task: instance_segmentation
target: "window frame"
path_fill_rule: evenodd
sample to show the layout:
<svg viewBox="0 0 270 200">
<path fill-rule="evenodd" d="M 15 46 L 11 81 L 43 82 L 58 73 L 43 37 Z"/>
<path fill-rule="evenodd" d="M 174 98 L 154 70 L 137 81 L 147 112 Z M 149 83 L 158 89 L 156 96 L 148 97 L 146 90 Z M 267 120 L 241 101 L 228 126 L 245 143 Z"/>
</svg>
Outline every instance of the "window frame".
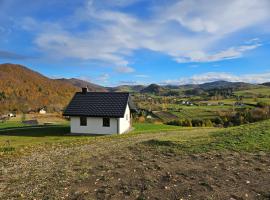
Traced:
<svg viewBox="0 0 270 200">
<path fill-rule="evenodd" d="M 108 117 L 104 117 L 102 118 L 103 122 L 103 127 L 110 127 L 110 118 Z M 107 121 L 106 122 L 106 120 L 107 120 Z"/>
<path fill-rule="evenodd" d="M 81 116 L 80 119 L 80 126 L 87 126 L 87 117 Z"/>
</svg>

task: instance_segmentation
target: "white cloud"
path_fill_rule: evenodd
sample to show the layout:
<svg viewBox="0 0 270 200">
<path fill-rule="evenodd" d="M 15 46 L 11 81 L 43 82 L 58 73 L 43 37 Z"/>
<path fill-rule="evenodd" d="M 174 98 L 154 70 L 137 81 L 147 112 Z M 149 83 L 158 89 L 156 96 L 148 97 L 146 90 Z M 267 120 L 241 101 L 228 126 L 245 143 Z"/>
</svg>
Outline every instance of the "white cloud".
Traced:
<svg viewBox="0 0 270 200">
<path fill-rule="evenodd" d="M 118 85 L 148 85 L 150 84 L 145 82 L 139 81 L 120 81 L 119 80 Z"/>
<path fill-rule="evenodd" d="M 223 50 L 217 53 L 209 54 L 202 52 L 193 53 L 193 55 L 190 55 L 183 58 L 176 58 L 176 62 L 177 61 L 181 63 L 190 62 L 211 62 L 223 60 L 233 59 L 242 57 L 245 52 L 256 48 L 262 45 L 260 44 L 252 44 L 250 45 L 244 45 L 236 47 L 230 47 L 229 49 Z"/>
<path fill-rule="evenodd" d="M 108 83 L 108 81 L 110 77 L 110 75 L 106 73 L 102 74 L 94 80 L 98 81 L 100 83 L 104 84 Z"/>
<path fill-rule="evenodd" d="M 190 84 L 199 84 L 209 82 L 217 81 L 224 80 L 222 81 L 239 82 L 256 83 L 260 83 L 269 82 L 270 80 L 270 72 L 259 74 L 250 74 L 238 75 L 234 75 L 229 73 L 221 72 L 211 72 L 207 73 L 195 75 L 191 77 L 182 78 L 178 80 L 168 80 L 161 83 L 164 84 L 173 84 L 177 85 Z"/>
<path fill-rule="evenodd" d="M 77 76 L 79 77 L 75 77 L 75 78 L 85 81 L 92 83 L 93 82 L 93 78 L 89 76 Z"/>
<path fill-rule="evenodd" d="M 118 66 L 120 67 L 116 67 L 116 71 L 120 73 L 131 73 L 135 71 L 132 67 L 124 66 Z"/>
<path fill-rule="evenodd" d="M 35 43 L 37 47 L 48 54 L 62 58 L 72 58 L 84 60 L 97 60 L 114 66 L 116 69 L 124 66 L 127 70 L 129 63 L 127 57 L 131 57 L 136 50 L 145 49 L 162 53 L 171 56 L 176 62 L 210 62 L 238 58 L 244 55 L 244 53 L 260 46 L 258 40 L 250 40 L 245 44 L 245 39 L 241 39 L 235 44 L 224 45 L 222 41 L 227 41 L 232 37 L 232 33 L 238 33 L 247 28 L 254 27 L 259 32 L 264 25 L 270 20 L 270 2 L 267 0 L 249 0 L 251 1 L 241 0 L 216 1 L 208 0 L 191 0 L 173 1 L 149 13 L 150 17 L 146 18 L 114 10 L 114 6 L 126 6 L 137 2 L 136 0 L 124 1 L 120 0 L 111 2 L 111 1 L 104 0 L 99 3 L 96 1 L 90 1 L 82 7 L 76 9 L 75 13 L 66 20 L 64 20 L 52 23 L 48 22 L 37 22 L 38 26 L 33 26 L 33 21 L 27 20 L 21 25 L 27 28 L 31 27 L 36 29 L 36 36 Z M 82 24 L 88 24 L 89 28 L 82 30 L 78 28 Z"/>
<path fill-rule="evenodd" d="M 174 20 L 192 31 L 197 32 L 204 32 L 212 34 L 218 33 L 219 34 L 226 34 L 260 23 L 265 20 L 269 19 L 269 15 L 270 3 L 268 0 L 228 0 L 224 1 L 220 0 L 212 1 L 214 0 L 182 0 L 169 7 L 165 9 L 162 16 L 167 20 Z"/>
</svg>

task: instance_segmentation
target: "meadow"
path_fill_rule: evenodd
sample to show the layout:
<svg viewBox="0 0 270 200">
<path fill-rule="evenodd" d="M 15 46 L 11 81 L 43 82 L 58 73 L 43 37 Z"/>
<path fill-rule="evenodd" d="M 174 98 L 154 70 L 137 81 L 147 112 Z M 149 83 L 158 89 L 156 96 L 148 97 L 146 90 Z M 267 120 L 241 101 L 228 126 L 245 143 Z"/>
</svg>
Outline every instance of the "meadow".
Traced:
<svg viewBox="0 0 270 200">
<path fill-rule="evenodd" d="M 47 144 L 60 143 L 76 142 L 85 142 L 97 139 L 103 137 L 101 136 L 78 136 L 70 135 L 70 130 L 69 123 L 59 124 L 61 125 L 39 126 L 25 126 L 19 122 L 11 121 L 13 122 L 8 122 L 2 123 L 0 130 L 0 152 L 4 152 L 8 153 L 10 149 L 13 151 L 18 151 L 23 148 L 36 145 L 44 144 L 49 145 Z M 140 123 L 134 123 L 134 130 L 128 134 L 134 135 L 133 134 L 147 133 L 151 132 L 152 133 L 163 131 L 176 131 L 184 128 L 177 126 L 173 126 L 162 124 Z M 104 136 L 105 137 L 116 137 L 114 136 Z"/>
<path fill-rule="evenodd" d="M 24 199 L 28 197 L 39 199 L 153 199 L 216 199 L 244 198 L 248 195 L 252 199 L 267 199 L 270 194 L 269 176 L 270 128 L 270 120 L 257 123 L 230 128 L 189 128 L 177 127 L 160 124 L 136 123 L 134 131 L 128 134 L 109 136 L 69 136 L 69 127 L 65 125 L 59 125 L 35 129 L 28 127 L 0 132 L 1 150 L 0 161 L 3 165 L 0 169 L 0 199 Z"/>
</svg>

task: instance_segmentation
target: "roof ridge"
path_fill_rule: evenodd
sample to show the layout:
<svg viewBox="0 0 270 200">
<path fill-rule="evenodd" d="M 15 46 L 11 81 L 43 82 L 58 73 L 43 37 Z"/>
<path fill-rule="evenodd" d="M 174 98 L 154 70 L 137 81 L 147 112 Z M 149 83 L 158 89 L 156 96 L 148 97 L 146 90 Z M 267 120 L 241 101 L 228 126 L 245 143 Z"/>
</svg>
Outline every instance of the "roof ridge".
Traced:
<svg viewBox="0 0 270 200">
<path fill-rule="evenodd" d="M 99 93 L 112 94 L 131 94 L 128 92 L 101 92 L 103 91 L 97 92 L 93 91 L 89 91 L 86 93 Z M 83 93 L 81 92 L 75 92 L 78 93 Z"/>
</svg>

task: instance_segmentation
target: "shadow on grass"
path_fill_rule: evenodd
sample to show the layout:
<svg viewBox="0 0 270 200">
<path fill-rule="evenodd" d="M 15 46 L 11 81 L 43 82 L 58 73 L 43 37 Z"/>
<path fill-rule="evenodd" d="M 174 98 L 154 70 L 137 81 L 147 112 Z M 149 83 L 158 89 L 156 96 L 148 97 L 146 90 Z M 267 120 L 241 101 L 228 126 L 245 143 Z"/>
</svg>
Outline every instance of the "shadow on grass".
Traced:
<svg viewBox="0 0 270 200">
<path fill-rule="evenodd" d="M 70 131 L 70 127 L 65 125 L 52 125 L 48 126 L 34 126 L 20 127 L 8 128 L 0 129 L 0 136 L 22 136 L 37 137 L 56 136 L 80 137 L 84 136 L 91 137 L 100 137 L 105 136 L 107 135 L 99 134 L 71 134 Z"/>
<path fill-rule="evenodd" d="M 34 126 L 28 127 L 23 127 L 17 128 L 11 129 L 13 128 L 0 129 L 0 136 L 24 136 L 37 137 L 56 136 L 65 136 L 70 133 L 70 129 L 69 126 L 66 126 L 61 125 L 57 126 L 45 126 L 47 127 L 42 126 L 38 126 L 32 127 Z"/>
</svg>

